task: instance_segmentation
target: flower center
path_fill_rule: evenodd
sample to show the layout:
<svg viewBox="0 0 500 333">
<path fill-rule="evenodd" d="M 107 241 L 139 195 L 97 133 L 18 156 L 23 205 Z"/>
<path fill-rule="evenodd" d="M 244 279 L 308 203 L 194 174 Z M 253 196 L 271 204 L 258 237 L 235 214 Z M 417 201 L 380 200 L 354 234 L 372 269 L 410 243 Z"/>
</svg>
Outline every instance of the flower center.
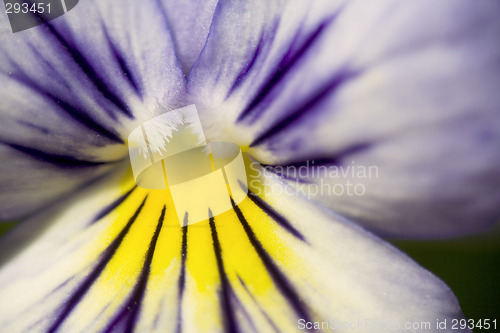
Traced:
<svg viewBox="0 0 500 333">
<path fill-rule="evenodd" d="M 150 189 L 167 190 L 167 196 L 171 195 L 181 226 L 203 221 L 232 209 L 233 205 L 241 202 L 247 196 L 247 180 L 245 166 L 240 148 L 235 144 L 227 142 L 215 142 L 207 143 L 201 125 L 195 106 L 192 105 L 163 114 L 148 121 L 132 131 L 128 138 L 130 159 L 135 182 L 140 187 Z"/>
</svg>

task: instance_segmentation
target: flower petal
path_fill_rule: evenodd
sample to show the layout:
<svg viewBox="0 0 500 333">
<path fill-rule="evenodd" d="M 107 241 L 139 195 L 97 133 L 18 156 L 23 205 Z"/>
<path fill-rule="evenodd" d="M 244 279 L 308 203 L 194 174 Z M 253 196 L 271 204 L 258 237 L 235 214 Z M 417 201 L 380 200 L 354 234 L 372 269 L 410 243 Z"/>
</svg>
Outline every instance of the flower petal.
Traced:
<svg viewBox="0 0 500 333">
<path fill-rule="evenodd" d="M 218 0 L 207 0 L 202 2 L 195 0 L 162 0 L 162 4 L 171 29 L 176 48 L 176 54 L 185 74 L 189 73 L 193 64 L 197 59 L 206 42 L 213 16 Z"/>
<path fill-rule="evenodd" d="M 64 192 L 102 174 L 102 170 L 92 167 L 107 164 L 127 158 L 127 150 L 124 144 L 130 130 L 151 117 L 183 104 L 185 79 L 176 58 L 173 41 L 160 4 L 153 1 L 139 2 L 135 1 L 107 2 L 87 0 L 82 2 L 67 14 L 47 24 L 14 34 L 10 30 L 5 12 L 0 12 L 0 79 L 2 87 L 0 91 L 0 118 L 1 182 L 8 185 L 1 190 L 0 218 L 15 218 L 24 216 L 53 200 Z M 73 165 L 71 173 L 60 170 Z"/>
<path fill-rule="evenodd" d="M 395 249 L 345 220 L 286 194 L 286 186 L 273 176 L 251 182 L 250 196 L 232 210 L 203 222 L 180 228 L 167 191 L 134 188 L 131 174 L 117 173 L 114 177 L 95 185 L 56 207 L 27 221 L 2 241 L 0 254 L 8 257 L 0 272 L 0 328 L 4 331 L 72 331 L 211 332 L 228 331 L 291 332 L 300 331 L 301 324 L 312 321 L 363 322 L 362 332 L 386 332 L 386 325 L 403 325 L 398 331 L 403 331 L 406 324 L 435 325 L 437 320 L 463 318 L 458 303 L 450 290 L 439 280 Z M 273 187 L 282 188 L 282 195 L 272 191 Z"/>
<path fill-rule="evenodd" d="M 281 5 L 258 1 L 251 3 L 222 1 L 219 5 L 207 44 L 189 78 L 189 90 L 206 126 L 207 139 L 233 141 L 253 147 L 249 152 L 263 163 L 273 165 L 304 164 L 309 160 L 347 168 L 353 162 L 368 167 L 373 166 L 379 169 L 380 178 L 360 181 L 367 188 L 364 196 L 334 198 L 330 195 L 318 196 L 320 202 L 346 215 L 358 219 L 368 227 L 392 236 L 421 237 L 452 236 L 483 229 L 500 217 L 500 131 L 500 101 L 496 89 L 500 84 L 500 49 L 496 47 L 500 24 L 496 17 L 500 10 L 499 2 L 487 1 L 477 4 L 467 0 L 417 1 L 408 4 L 393 0 L 376 0 L 368 4 L 364 1 L 332 2 L 311 2 L 289 1 Z M 324 180 L 333 184 L 339 180 Z"/>
<path fill-rule="evenodd" d="M 87 183 L 110 172 L 119 163 L 103 163 L 95 162 L 57 155 L 52 155 L 36 150 L 31 150 L 18 146 L 11 147 L 0 145 L 0 182 L 1 186 L 0 195 L 0 219 L 23 217 L 45 206 L 56 198 L 72 192 L 82 187 Z"/>
</svg>

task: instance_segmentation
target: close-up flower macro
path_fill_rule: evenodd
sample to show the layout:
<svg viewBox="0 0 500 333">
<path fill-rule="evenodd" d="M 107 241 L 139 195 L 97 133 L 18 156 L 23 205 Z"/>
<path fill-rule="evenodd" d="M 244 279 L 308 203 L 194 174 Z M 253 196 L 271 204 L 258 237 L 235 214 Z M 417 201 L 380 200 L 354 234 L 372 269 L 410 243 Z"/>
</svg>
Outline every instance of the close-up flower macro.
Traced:
<svg viewBox="0 0 500 333">
<path fill-rule="evenodd" d="M 466 268 L 449 280 L 431 264 L 438 252 L 424 265 L 400 244 L 449 244 L 468 237 L 497 237 L 500 211 L 500 0 L 5 0 L 0 12 L 0 222 L 0 326 L 0 333 L 149 332 L 195 333 L 216 332 L 494 332 L 500 320 L 485 312 L 473 315 L 455 282 L 472 274 L 487 279 L 489 274 Z M 467 289 L 487 285 L 474 277 Z M 484 290 L 498 299 L 498 291 Z"/>
</svg>

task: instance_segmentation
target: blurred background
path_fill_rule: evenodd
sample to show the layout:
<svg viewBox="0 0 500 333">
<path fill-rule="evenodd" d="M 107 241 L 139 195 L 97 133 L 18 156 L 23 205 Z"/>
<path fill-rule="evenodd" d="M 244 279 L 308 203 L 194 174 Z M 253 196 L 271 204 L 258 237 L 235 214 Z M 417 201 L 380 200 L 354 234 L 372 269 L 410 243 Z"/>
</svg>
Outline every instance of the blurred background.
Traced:
<svg viewBox="0 0 500 333">
<path fill-rule="evenodd" d="M 483 319 L 497 320 L 497 331 L 500 331 L 500 222 L 491 232 L 483 234 L 442 241 L 408 241 L 392 240 L 391 243 L 405 252 L 416 261 L 446 282 L 455 293 L 460 302 L 463 311 L 466 317 L 476 320 Z M 486 330 L 475 329 L 474 332 L 494 332 L 494 329 Z"/>
</svg>

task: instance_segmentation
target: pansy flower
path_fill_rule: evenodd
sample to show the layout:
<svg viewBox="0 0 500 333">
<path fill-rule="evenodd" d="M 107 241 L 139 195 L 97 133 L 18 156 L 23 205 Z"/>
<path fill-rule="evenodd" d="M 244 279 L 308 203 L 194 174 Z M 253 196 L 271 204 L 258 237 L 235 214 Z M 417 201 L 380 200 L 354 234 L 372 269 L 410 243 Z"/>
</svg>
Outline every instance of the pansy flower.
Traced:
<svg viewBox="0 0 500 333">
<path fill-rule="evenodd" d="M 436 238 L 455 236 L 487 228 L 500 216 L 500 97 L 499 1 L 492 0 L 417 0 L 288 0 L 215 0 L 81 1 L 73 10 L 51 22 L 13 34 L 4 11 L 0 15 L 0 218 L 25 220 L 1 240 L 0 299 L 0 332 L 283 332 L 333 330 L 375 332 L 437 330 L 436 323 L 464 318 L 454 294 L 444 283 L 379 237 Z M 126 139 L 133 129 L 161 114 L 195 104 L 207 141 L 236 143 L 244 152 L 249 180 L 247 198 L 226 212 L 195 224 L 181 226 L 166 190 L 149 190 L 136 186 L 130 166 Z M 370 178 L 346 171 L 336 178 L 328 171 L 358 166 L 377 168 Z M 357 194 L 311 190 L 349 183 L 362 185 Z M 307 171 L 291 175 L 286 167 Z"/>
</svg>

